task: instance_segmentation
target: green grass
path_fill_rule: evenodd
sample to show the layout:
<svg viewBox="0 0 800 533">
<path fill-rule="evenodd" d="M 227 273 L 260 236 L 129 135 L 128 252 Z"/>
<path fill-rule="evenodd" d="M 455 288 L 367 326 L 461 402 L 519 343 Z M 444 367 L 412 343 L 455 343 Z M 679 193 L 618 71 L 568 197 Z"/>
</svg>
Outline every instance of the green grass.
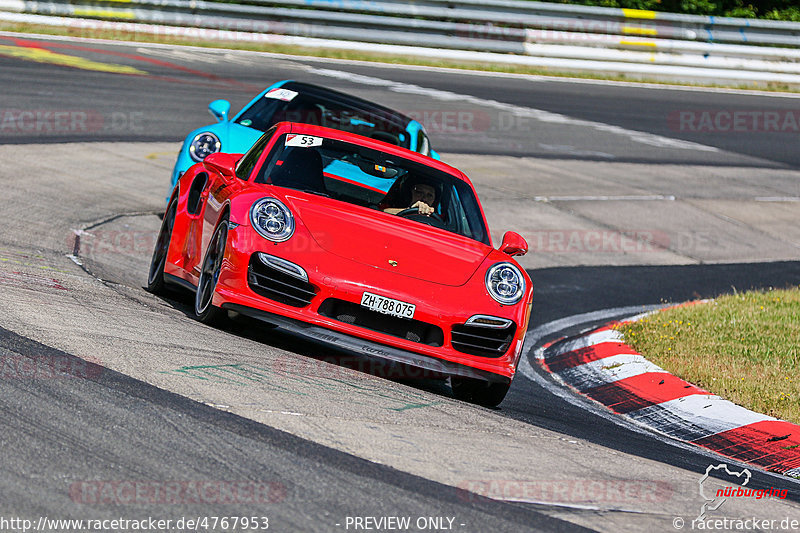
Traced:
<svg viewBox="0 0 800 533">
<path fill-rule="evenodd" d="M 778 83 L 727 84 L 694 83 L 649 79 L 620 75 L 597 74 L 589 72 L 569 72 L 501 63 L 428 59 L 418 56 L 358 52 L 345 50 L 235 41 L 219 41 L 199 40 L 186 37 L 170 37 L 139 32 L 127 32 L 111 30 L 99 30 L 75 27 L 67 27 L 5 22 L 0 21 L 0 31 L 116 40 L 126 42 L 145 42 L 256 51 L 291 55 L 421 66 L 543 76 L 659 84 L 761 91 L 800 92 L 800 88 Z"/>
<path fill-rule="evenodd" d="M 649 360 L 681 378 L 751 410 L 800 424 L 800 287 L 787 290 L 739 293 L 720 297 L 712 302 L 669 309 L 652 315 L 641 321 L 619 326 L 627 343 Z"/>
</svg>

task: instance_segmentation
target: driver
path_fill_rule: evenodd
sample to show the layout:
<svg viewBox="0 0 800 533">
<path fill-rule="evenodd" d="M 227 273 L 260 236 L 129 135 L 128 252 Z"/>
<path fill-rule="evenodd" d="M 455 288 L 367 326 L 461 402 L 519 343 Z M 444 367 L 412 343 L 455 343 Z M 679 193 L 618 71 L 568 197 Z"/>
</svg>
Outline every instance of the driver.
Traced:
<svg viewBox="0 0 800 533">
<path fill-rule="evenodd" d="M 437 190 L 432 184 L 424 182 L 417 182 L 410 186 L 410 197 L 405 207 L 393 207 L 385 208 L 384 211 L 391 214 L 396 214 L 410 208 L 417 208 L 419 214 L 429 216 L 434 213 L 437 197 Z"/>
</svg>

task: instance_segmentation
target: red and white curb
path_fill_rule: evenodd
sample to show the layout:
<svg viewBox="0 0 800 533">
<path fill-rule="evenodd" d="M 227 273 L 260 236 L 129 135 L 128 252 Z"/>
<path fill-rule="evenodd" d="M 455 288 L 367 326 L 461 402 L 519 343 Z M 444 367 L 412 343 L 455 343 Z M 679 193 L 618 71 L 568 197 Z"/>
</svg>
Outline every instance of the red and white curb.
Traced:
<svg viewBox="0 0 800 533">
<path fill-rule="evenodd" d="M 724 456 L 778 473 L 800 478 L 800 426 L 750 411 L 674 376 L 646 359 L 623 342 L 622 335 L 609 325 L 577 336 L 556 341 L 537 350 L 536 357 L 544 368 L 559 380 L 584 395 L 604 405 L 616 413 L 676 439 L 703 447 Z"/>
</svg>

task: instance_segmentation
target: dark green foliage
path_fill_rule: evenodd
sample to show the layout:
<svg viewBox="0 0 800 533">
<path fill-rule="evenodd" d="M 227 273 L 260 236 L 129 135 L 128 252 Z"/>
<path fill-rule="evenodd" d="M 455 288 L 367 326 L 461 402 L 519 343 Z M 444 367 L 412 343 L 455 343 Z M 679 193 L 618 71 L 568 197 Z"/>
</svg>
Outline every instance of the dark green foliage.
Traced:
<svg viewBox="0 0 800 533">
<path fill-rule="evenodd" d="M 649 10 L 690 14 L 750 18 L 760 18 L 780 20 L 800 21 L 800 9 L 797 5 L 797 0 L 769 0 L 761 1 L 739 0 L 565 0 L 557 3 Z"/>
</svg>

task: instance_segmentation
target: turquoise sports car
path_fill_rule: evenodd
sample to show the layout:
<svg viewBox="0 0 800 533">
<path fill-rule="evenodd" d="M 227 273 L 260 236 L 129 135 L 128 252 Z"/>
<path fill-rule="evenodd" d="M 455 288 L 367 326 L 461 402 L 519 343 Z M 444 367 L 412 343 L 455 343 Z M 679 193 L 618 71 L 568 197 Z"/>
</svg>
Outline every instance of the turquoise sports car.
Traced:
<svg viewBox="0 0 800 533">
<path fill-rule="evenodd" d="M 189 133 L 183 143 L 173 170 L 168 198 L 182 174 L 190 167 L 214 152 L 245 153 L 266 130 L 280 122 L 296 122 L 329 127 L 354 133 L 396 145 L 439 159 L 439 155 L 430 148 L 429 139 L 421 123 L 398 112 L 375 103 L 344 93 L 312 84 L 288 80 L 283 80 L 269 87 L 259 94 L 233 118 L 229 118 L 230 104 L 227 100 L 215 100 L 209 104 L 209 112 L 218 119 L 217 123 L 199 128 Z"/>
</svg>

